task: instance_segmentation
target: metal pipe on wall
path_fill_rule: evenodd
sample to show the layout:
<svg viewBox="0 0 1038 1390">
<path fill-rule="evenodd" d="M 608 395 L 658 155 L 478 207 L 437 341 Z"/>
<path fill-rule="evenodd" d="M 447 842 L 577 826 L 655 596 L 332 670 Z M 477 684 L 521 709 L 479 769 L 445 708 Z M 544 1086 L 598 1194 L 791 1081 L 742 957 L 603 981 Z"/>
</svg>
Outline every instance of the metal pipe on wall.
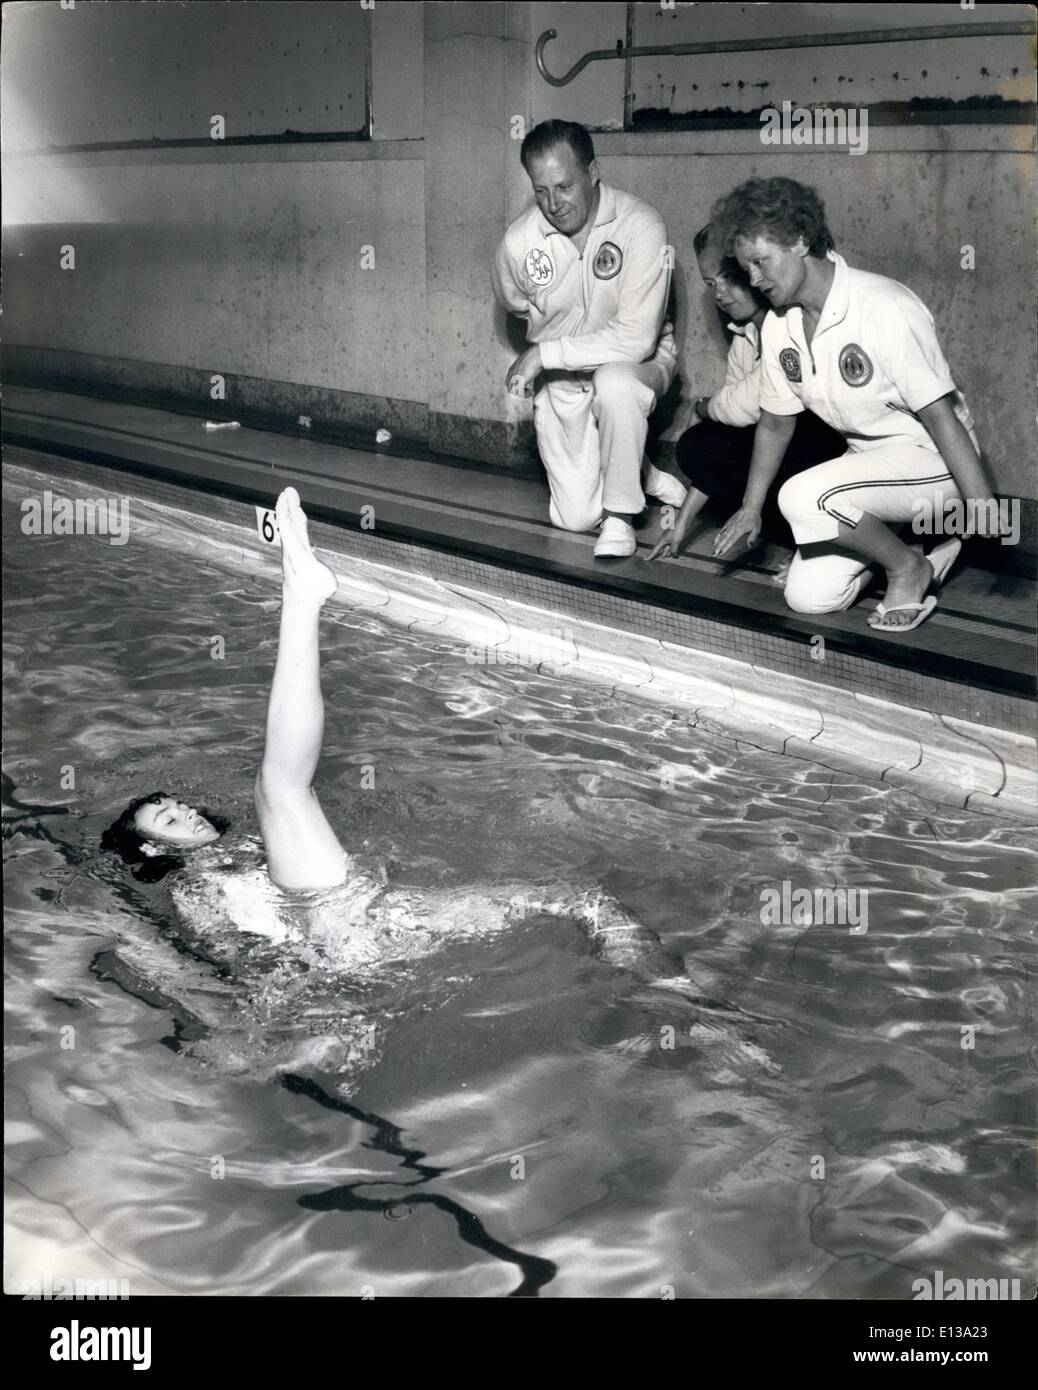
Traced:
<svg viewBox="0 0 1038 1390">
<path fill-rule="evenodd" d="M 615 59 L 629 60 L 646 56 L 709 54 L 853 45 L 938 39 L 969 38 L 1035 34 L 1034 21 L 1001 21 L 997 22 L 881 29 L 840 33 L 710 41 L 701 43 L 641 46 L 624 45 L 623 40 L 618 40 L 614 49 L 594 50 L 584 55 L 560 78 L 547 71 L 544 60 L 544 47 L 559 34 L 554 28 L 544 31 L 537 40 L 535 51 L 537 68 L 544 80 L 555 87 L 567 86 L 590 62 Z"/>
</svg>

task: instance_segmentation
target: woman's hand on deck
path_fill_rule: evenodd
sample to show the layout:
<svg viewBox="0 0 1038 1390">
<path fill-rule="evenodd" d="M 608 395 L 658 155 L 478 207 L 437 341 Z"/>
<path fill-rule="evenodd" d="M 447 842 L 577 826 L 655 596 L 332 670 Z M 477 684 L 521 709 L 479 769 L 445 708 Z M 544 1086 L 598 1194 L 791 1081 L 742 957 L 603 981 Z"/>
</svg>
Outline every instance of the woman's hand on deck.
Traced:
<svg viewBox="0 0 1038 1390">
<path fill-rule="evenodd" d="M 691 522 L 683 522 L 680 511 L 670 527 L 662 524 L 661 534 L 655 545 L 646 558 L 647 563 L 662 558 L 677 558 L 685 546 L 691 526 Z M 673 514 L 673 508 L 664 508 L 664 518 L 669 513 Z"/>
<path fill-rule="evenodd" d="M 713 552 L 716 557 L 720 558 L 731 552 L 739 541 L 743 540 L 746 548 L 752 547 L 759 538 L 762 527 L 762 517 L 760 511 L 752 508 L 742 507 L 727 522 L 715 538 Z"/>
</svg>

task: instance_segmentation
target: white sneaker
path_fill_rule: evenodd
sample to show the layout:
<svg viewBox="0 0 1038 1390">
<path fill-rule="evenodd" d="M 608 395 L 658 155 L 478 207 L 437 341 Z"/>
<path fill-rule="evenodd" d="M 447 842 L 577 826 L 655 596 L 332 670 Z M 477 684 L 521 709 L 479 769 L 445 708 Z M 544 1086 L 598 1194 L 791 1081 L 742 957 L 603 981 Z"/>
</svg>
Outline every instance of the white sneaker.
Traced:
<svg viewBox="0 0 1038 1390">
<path fill-rule="evenodd" d="M 637 549 L 635 532 L 632 526 L 618 517 L 607 516 L 602 526 L 601 532 L 594 548 L 594 556 L 599 557 L 627 557 L 635 554 Z"/>
<path fill-rule="evenodd" d="M 665 473 L 650 464 L 646 474 L 643 489 L 646 494 L 666 504 L 677 507 L 682 505 L 687 495 L 687 488 L 673 476 Z"/>
</svg>

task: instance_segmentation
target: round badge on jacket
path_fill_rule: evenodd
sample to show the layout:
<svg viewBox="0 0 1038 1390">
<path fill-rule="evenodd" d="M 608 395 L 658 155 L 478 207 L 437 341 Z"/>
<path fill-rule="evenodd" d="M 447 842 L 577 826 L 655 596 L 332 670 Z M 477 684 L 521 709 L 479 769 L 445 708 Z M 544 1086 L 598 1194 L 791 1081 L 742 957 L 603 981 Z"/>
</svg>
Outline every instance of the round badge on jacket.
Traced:
<svg viewBox="0 0 1038 1390">
<path fill-rule="evenodd" d="M 796 349 L 787 347 L 779 352 L 779 362 L 788 381 L 799 384 L 802 380 L 802 374 L 799 354 Z"/>
<path fill-rule="evenodd" d="M 871 380 L 873 373 L 873 366 L 868 356 L 860 346 L 854 343 L 849 343 L 841 351 L 839 357 L 839 368 L 844 381 L 852 387 L 862 387 Z"/>
<path fill-rule="evenodd" d="M 527 252 L 525 259 L 525 265 L 528 276 L 536 286 L 543 287 L 550 283 L 554 275 L 554 268 L 551 260 L 547 253 L 541 248 L 535 248 Z"/>
<path fill-rule="evenodd" d="M 614 278 L 620 271 L 623 261 L 622 251 L 614 243 L 607 241 L 601 245 L 593 260 L 593 272 L 596 278 L 606 280 Z"/>
</svg>

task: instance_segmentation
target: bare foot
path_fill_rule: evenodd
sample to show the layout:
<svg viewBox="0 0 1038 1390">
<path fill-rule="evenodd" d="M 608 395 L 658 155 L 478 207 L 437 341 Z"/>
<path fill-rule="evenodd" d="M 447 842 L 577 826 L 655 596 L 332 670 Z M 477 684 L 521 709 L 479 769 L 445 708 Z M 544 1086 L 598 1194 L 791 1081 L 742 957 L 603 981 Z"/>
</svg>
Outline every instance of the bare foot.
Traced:
<svg viewBox="0 0 1038 1390">
<path fill-rule="evenodd" d="M 321 604 L 335 592 L 338 581 L 333 572 L 314 555 L 309 541 L 306 516 L 301 507 L 299 495 L 294 487 L 287 487 L 279 497 L 275 508 L 282 544 L 283 584 L 285 595 L 310 598 Z"/>
<path fill-rule="evenodd" d="M 869 625 L 874 627 L 895 628 L 905 626 L 912 622 L 917 615 L 917 610 L 890 612 L 902 605 L 922 603 L 934 577 L 934 570 L 921 552 L 913 549 L 909 552 L 910 560 L 901 568 L 895 571 L 888 571 L 886 592 L 882 601 L 886 613 L 882 618 L 874 614 L 868 619 Z"/>
</svg>

